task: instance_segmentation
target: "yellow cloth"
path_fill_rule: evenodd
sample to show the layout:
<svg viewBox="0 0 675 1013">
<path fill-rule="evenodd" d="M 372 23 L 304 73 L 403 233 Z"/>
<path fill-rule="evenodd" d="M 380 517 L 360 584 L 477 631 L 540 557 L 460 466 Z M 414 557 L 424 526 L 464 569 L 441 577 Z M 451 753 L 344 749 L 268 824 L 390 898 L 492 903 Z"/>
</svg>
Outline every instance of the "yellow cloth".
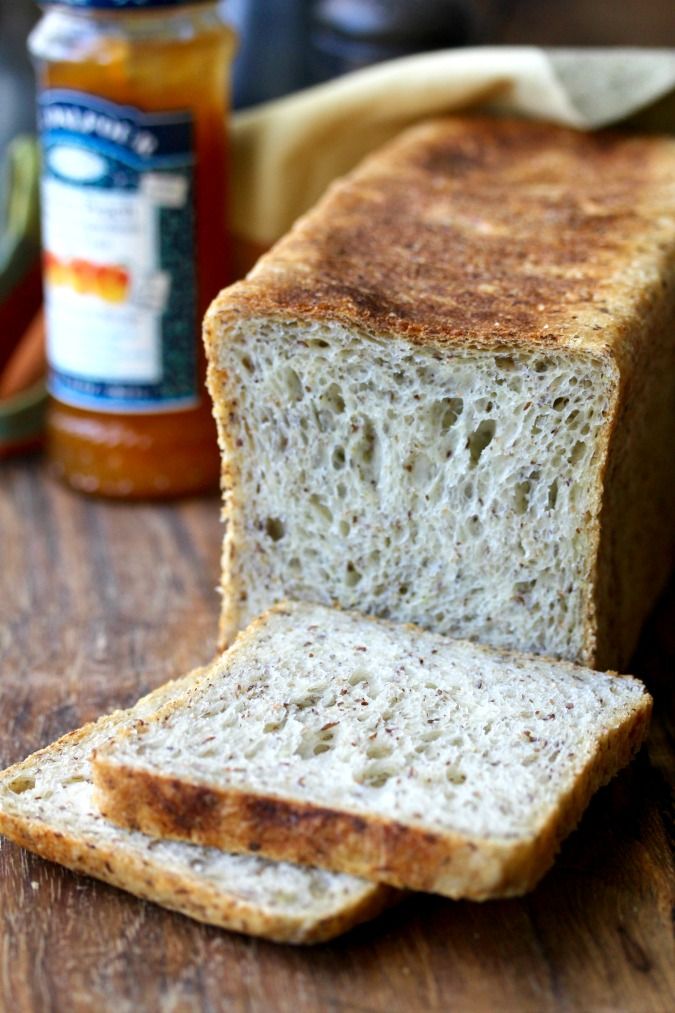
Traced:
<svg viewBox="0 0 675 1013">
<path fill-rule="evenodd" d="M 622 120 L 671 93 L 675 85 L 675 50 L 618 49 L 590 50 L 545 50 L 533 47 L 488 47 L 434 52 L 386 62 L 236 115 L 232 120 L 233 176 L 231 218 L 235 237 L 253 250 L 265 249 L 288 229 L 297 216 L 313 205 L 331 180 L 351 169 L 363 156 L 410 124 L 425 117 L 488 106 L 491 110 L 538 118 L 583 129 L 593 129 Z"/>
</svg>

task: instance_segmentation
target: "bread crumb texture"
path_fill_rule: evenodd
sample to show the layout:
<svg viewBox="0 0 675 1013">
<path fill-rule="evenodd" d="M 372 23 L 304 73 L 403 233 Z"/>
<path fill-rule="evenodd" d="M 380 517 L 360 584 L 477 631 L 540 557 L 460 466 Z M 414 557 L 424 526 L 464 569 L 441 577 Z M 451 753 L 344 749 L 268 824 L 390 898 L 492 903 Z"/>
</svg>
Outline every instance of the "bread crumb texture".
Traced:
<svg viewBox="0 0 675 1013">
<path fill-rule="evenodd" d="M 496 888 L 508 860 L 536 847 L 542 833 L 551 837 L 543 865 L 552 860 L 556 839 L 570 829 L 591 792 L 628 760 L 642 739 L 651 701 L 637 679 L 593 672 L 567 663 L 490 650 L 432 634 L 313 605 L 293 604 L 277 607 L 250 628 L 183 700 L 104 748 L 94 762 L 104 811 L 111 787 L 115 814 L 115 778 L 134 818 L 157 818 L 165 831 L 198 839 L 201 831 L 228 846 L 266 848 L 266 821 L 279 819 L 288 840 L 272 843 L 295 857 L 303 837 L 303 807 L 315 808 L 321 817 L 301 858 L 331 865 L 342 846 L 331 828 L 331 815 L 345 815 L 362 838 L 369 821 L 399 836 L 386 863 L 381 853 L 375 866 L 361 867 L 363 839 L 353 844 L 354 854 L 336 860 L 356 863 L 364 874 L 424 890 L 438 870 L 420 865 L 407 883 L 390 870 L 414 858 L 416 850 L 400 828 L 411 828 L 429 842 L 446 841 L 446 852 L 469 842 L 482 873 L 491 865 L 487 855 L 496 849 L 502 857 L 490 886 Z M 471 885 L 453 878 L 452 893 L 471 896 Z M 247 798 L 245 812 L 232 805 L 231 791 Z M 195 788 L 181 796 L 181 785 Z"/>
<path fill-rule="evenodd" d="M 236 404 L 231 433 L 243 445 L 237 459 L 237 492 L 245 505 L 235 558 L 224 561 L 242 603 L 242 623 L 283 596 L 320 601 L 428 626 L 447 635 L 468 635 L 486 643 L 575 657 L 582 652 L 592 532 L 578 521 L 595 511 L 597 491 L 590 478 L 598 469 L 603 446 L 599 436 L 609 408 L 610 385 L 599 377 L 592 361 L 559 361 L 543 352 L 534 358 L 523 353 L 456 352 L 450 357 L 395 341 L 366 341 L 340 327 L 317 324 L 301 328 L 285 327 L 283 340 L 269 326 L 245 327 L 228 342 L 228 385 Z"/>
</svg>

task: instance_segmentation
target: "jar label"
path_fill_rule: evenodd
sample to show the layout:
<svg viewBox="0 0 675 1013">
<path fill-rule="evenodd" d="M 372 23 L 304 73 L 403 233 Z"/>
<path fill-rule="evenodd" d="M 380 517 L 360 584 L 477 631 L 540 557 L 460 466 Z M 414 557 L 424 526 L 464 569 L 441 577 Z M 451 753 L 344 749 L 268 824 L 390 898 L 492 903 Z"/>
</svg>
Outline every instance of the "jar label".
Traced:
<svg viewBox="0 0 675 1013">
<path fill-rule="evenodd" d="M 49 89 L 40 95 L 38 111 L 43 153 L 42 212 L 50 393 L 60 401 L 79 407 L 112 412 L 175 411 L 198 404 L 196 333 L 197 325 L 193 161 L 194 157 L 192 116 L 182 111 L 148 113 L 72 90 Z"/>
</svg>

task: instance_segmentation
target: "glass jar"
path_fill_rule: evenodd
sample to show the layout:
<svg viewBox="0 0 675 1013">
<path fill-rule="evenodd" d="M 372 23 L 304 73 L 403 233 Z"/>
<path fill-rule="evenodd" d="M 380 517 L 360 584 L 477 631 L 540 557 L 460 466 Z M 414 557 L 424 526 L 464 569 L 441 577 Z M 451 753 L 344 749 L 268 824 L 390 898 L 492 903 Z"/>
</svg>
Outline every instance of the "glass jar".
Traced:
<svg viewBox="0 0 675 1013">
<path fill-rule="evenodd" d="M 225 218 L 227 162 L 226 122 L 234 35 L 219 17 L 217 4 L 166 0 L 66 0 L 48 5 L 28 41 L 38 74 L 38 117 L 43 153 L 42 205 L 45 295 L 51 402 L 46 444 L 53 469 L 77 490 L 124 498 L 168 497 L 206 490 L 217 482 L 219 463 L 214 424 L 204 381 L 205 360 L 201 340 L 201 320 L 212 298 L 231 279 Z"/>
</svg>

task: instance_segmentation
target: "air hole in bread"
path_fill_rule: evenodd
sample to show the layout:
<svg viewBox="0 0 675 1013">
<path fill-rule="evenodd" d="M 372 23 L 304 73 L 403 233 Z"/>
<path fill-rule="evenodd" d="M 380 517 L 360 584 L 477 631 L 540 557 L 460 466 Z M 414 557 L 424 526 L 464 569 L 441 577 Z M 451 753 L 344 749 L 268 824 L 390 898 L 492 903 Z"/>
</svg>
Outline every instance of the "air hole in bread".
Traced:
<svg viewBox="0 0 675 1013">
<path fill-rule="evenodd" d="M 455 425 L 463 411 L 464 407 L 464 403 L 462 398 L 445 398 L 435 406 L 439 414 L 439 425 L 441 433 L 445 433 Z"/>
<path fill-rule="evenodd" d="M 348 587 L 353 587 L 357 585 L 363 577 L 361 573 L 350 560 L 347 564 L 346 569 L 345 582 Z"/>
<path fill-rule="evenodd" d="M 276 517 L 268 517 L 265 522 L 265 533 L 275 542 L 277 542 L 283 538 L 285 533 L 285 526 L 282 520 Z"/>
<path fill-rule="evenodd" d="M 292 701 L 293 705 L 300 710 L 311 708 L 316 706 L 320 698 L 320 694 L 309 694 L 311 695 L 304 696 Z"/>
<path fill-rule="evenodd" d="M 446 769 L 446 778 L 450 783 L 460 785 L 466 781 L 466 776 L 462 770 L 456 765 L 449 765 Z"/>
<path fill-rule="evenodd" d="M 367 750 L 366 754 L 369 759 L 381 759 L 386 758 L 392 755 L 393 749 L 390 745 L 382 743 L 380 744 L 372 744 Z"/>
<path fill-rule="evenodd" d="M 9 783 L 8 786 L 9 790 L 18 795 L 34 789 L 36 784 L 35 779 L 29 776 L 20 776 Z"/>
<path fill-rule="evenodd" d="M 313 732 L 306 730 L 299 745 L 295 751 L 295 755 L 297 755 L 304 759 L 308 759 L 319 756 L 330 751 L 334 743 L 335 732 L 332 726 L 331 727 L 322 729 L 318 732 Z"/>
<path fill-rule="evenodd" d="M 296 402 L 302 399 L 304 391 L 302 383 L 296 371 L 291 367 L 286 367 L 282 375 L 288 397 L 291 402 Z"/>
<path fill-rule="evenodd" d="M 496 425 L 494 419 L 485 419 L 480 422 L 478 426 L 469 436 L 467 442 L 467 446 L 469 450 L 471 465 L 475 467 L 478 463 L 482 454 L 491 442 L 494 436 Z"/>
<path fill-rule="evenodd" d="M 363 684 L 370 684 L 370 674 L 364 670 L 360 669 L 353 672 L 348 681 L 350 685 L 355 686 Z"/>
<path fill-rule="evenodd" d="M 332 411 L 338 414 L 342 414 L 345 409 L 345 402 L 343 397 L 337 384 L 332 383 L 323 394 L 322 399 Z"/>
<path fill-rule="evenodd" d="M 282 729 L 285 723 L 285 715 L 283 719 L 275 720 L 266 723 L 263 727 L 263 733 L 270 734 L 278 731 Z"/>
<path fill-rule="evenodd" d="M 344 468 L 346 460 L 345 449 L 341 446 L 337 446 L 333 451 L 331 461 L 333 468 L 337 470 Z M 340 486 L 338 486 L 338 491 L 339 493 Z M 345 486 L 341 486 L 344 490 Z"/>
<path fill-rule="evenodd" d="M 577 441 L 572 449 L 569 460 L 571 465 L 577 465 L 582 458 L 585 450 L 585 444 L 581 441 Z"/>
<path fill-rule="evenodd" d="M 374 764 L 365 768 L 356 780 L 363 785 L 372 788 L 381 788 L 397 773 L 393 770 L 378 764 Z"/>
<path fill-rule="evenodd" d="M 528 508 L 531 489 L 531 484 L 528 480 L 516 483 L 515 488 L 514 507 L 516 514 L 521 515 L 525 514 Z"/>
</svg>

